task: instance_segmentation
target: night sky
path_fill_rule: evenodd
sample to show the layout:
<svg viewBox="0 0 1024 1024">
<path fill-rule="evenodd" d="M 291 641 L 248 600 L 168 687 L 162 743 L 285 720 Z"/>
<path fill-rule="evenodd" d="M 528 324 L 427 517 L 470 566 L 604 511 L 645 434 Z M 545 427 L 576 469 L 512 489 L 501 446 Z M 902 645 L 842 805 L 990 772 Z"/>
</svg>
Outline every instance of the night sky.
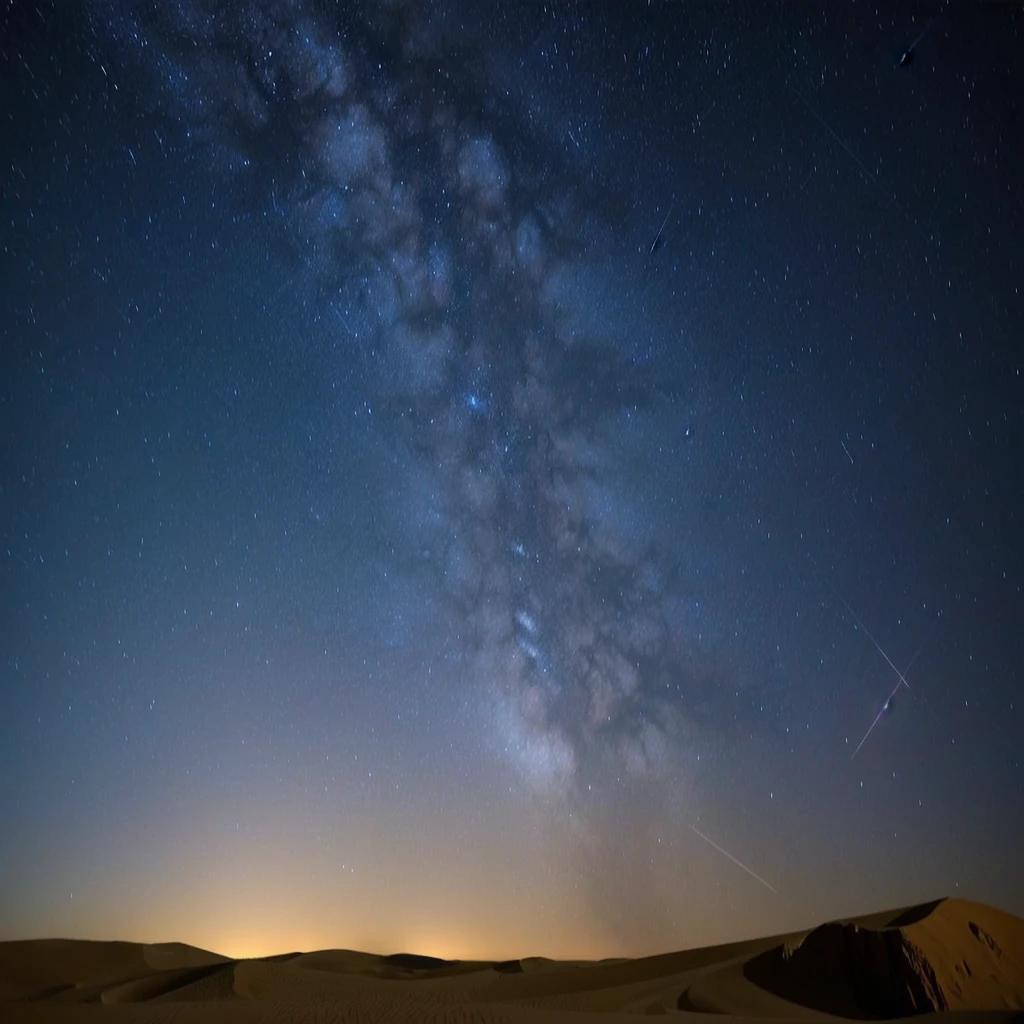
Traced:
<svg viewBox="0 0 1024 1024">
<path fill-rule="evenodd" d="M 480 957 L 639 955 L 810 926 L 830 917 L 960 895 L 1024 914 L 1024 674 L 1024 294 L 1024 8 L 1015 3 L 341 4 L 295 0 L 6 0 L 0 13 L 0 434 L 0 939 L 56 936 L 183 941 L 238 955 L 328 946 Z"/>
</svg>

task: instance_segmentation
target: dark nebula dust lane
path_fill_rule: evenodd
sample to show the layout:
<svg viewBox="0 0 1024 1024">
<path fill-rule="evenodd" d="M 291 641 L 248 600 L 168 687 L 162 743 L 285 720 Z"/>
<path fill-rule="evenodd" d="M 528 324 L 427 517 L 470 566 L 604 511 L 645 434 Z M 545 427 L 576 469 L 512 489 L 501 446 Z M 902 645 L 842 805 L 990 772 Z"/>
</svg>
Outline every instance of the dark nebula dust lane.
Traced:
<svg viewBox="0 0 1024 1024">
<path fill-rule="evenodd" d="M 1019 615 L 1020 259 L 1011 243 L 1024 218 L 1012 137 L 1021 112 L 1011 83 L 1018 10 L 885 13 L 805 9 L 774 21 L 744 4 L 471 8 L 464 5 L 92 1 L 7 11 L 3 54 L 17 102 L 5 101 L 3 477 L 6 605 L 2 810 L 22 837 L 0 863 L 0 895 L 12 901 L 12 934 L 126 930 L 110 891 L 120 876 L 153 898 L 130 938 L 172 928 L 251 949 L 268 928 L 321 944 L 440 942 L 439 954 L 505 948 L 490 923 L 511 908 L 509 940 L 552 953 L 649 951 L 792 927 L 811 917 L 952 893 L 1024 908 L 1009 865 L 1022 834 L 1007 808 L 1020 779 Z M 388 884 L 388 872 L 431 875 L 437 900 L 471 882 L 432 925 Z M 240 857 L 247 886 L 272 894 L 230 934 L 212 923 L 242 898 L 210 895 Z M 200 873 L 202 897 L 175 910 L 158 864 L 176 876 Z M 332 871 L 349 880 L 323 908 L 309 894 Z M 273 881 L 299 861 L 307 883 Z M 480 897 L 500 869 L 508 891 Z"/>
<path fill-rule="evenodd" d="M 624 497 L 636 451 L 671 433 L 686 403 L 672 401 L 672 369 L 646 362 L 634 352 L 644 315 L 628 295 L 615 297 L 617 260 L 644 264 L 585 186 L 584 171 L 487 79 L 485 53 L 458 65 L 412 12 L 382 12 L 368 24 L 268 5 L 231 11 L 170 8 L 114 19 L 114 36 L 193 139 L 209 149 L 211 159 L 271 213 L 335 338 L 330 357 L 358 367 L 366 394 L 397 433 L 418 483 L 406 501 L 431 506 L 428 517 L 409 509 L 406 544 L 421 556 L 420 585 L 444 610 L 468 679 L 486 690 L 518 767 L 541 790 L 567 790 L 585 778 L 588 761 L 638 775 L 662 771 L 679 719 L 708 695 L 694 663 L 701 659 L 680 617 L 687 586 L 664 523 L 644 514 L 645 497 Z"/>
</svg>

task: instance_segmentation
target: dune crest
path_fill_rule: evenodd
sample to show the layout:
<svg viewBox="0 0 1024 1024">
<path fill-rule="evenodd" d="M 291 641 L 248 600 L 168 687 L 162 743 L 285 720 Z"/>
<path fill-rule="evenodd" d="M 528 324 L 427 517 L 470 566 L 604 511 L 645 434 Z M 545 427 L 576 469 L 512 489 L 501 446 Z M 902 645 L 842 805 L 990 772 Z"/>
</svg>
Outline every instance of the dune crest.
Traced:
<svg viewBox="0 0 1024 1024">
<path fill-rule="evenodd" d="M 763 989 L 792 1002 L 840 1017 L 886 1019 L 950 1010 L 985 1010 L 1024 1009 L 1024 921 L 982 905 L 958 900 L 943 900 L 925 907 L 922 914 L 904 913 L 886 927 L 867 927 L 854 922 L 829 922 L 800 937 L 752 958 L 745 967 L 745 977 Z"/>
</svg>

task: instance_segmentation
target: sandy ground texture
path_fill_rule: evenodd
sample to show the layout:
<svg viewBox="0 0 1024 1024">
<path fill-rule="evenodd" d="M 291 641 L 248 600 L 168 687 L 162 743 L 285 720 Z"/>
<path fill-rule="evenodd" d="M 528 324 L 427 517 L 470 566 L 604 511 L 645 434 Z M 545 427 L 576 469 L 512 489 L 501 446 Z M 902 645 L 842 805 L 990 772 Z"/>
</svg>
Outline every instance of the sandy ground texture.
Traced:
<svg viewBox="0 0 1024 1024">
<path fill-rule="evenodd" d="M 143 1024 L 299 1024 L 303 1022 L 449 1022 L 485 1024 L 582 1021 L 592 1014 L 609 1023 L 654 1014 L 672 1014 L 696 1021 L 834 1021 L 838 1019 L 899 1019 L 935 1011 L 954 1024 L 1024 1024 L 1024 921 L 983 904 L 944 899 L 930 904 L 828 923 L 809 931 L 637 959 L 577 962 L 530 958 L 505 962 L 447 961 L 411 954 L 378 955 L 345 950 L 328 950 L 238 961 L 179 943 L 147 944 L 50 939 L 0 943 L 0 1022 L 22 1021 Z"/>
</svg>

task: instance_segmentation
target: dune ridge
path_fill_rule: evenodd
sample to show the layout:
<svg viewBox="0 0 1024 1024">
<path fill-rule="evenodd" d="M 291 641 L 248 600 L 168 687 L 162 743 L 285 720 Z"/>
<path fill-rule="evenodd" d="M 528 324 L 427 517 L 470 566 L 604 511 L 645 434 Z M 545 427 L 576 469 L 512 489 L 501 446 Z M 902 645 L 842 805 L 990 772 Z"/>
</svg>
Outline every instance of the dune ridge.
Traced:
<svg viewBox="0 0 1024 1024">
<path fill-rule="evenodd" d="M 928 913 L 915 920 L 902 916 L 886 927 L 872 928 L 849 922 L 831 922 L 820 926 L 794 942 L 785 943 L 750 960 L 744 974 L 758 986 L 784 998 L 836 1015 L 853 1018 L 888 1019 L 949 1010 L 1024 1010 L 1024 988 L 1020 985 L 1024 967 L 1024 922 L 982 904 L 946 900 L 932 905 Z"/>
<path fill-rule="evenodd" d="M 607 1022 L 635 1020 L 638 1015 L 669 1014 L 707 1022 L 708 1014 L 738 1022 L 898 1019 L 930 1013 L 955 1018 L 956 1024 L 1024 1024 L 1024 920 L 984 905 L 960 900 L 941 900 L 913 907 L 830 922 L 805 931 L 630 960 L 558 961 L 537 957 L 498 961 L 447 960 L 406 952 L 382 955 L 339 949 L 238 960 L 179 943 L 142 944 L 55 939 L 0 943 L 0 1021 L 128 1022 L 132 1024 L 233 1024 L 327 1022 L 444 1021 L 485 1024 L 580 1021 L 580 1014 L 598 1014 Z"/>
</svg>

